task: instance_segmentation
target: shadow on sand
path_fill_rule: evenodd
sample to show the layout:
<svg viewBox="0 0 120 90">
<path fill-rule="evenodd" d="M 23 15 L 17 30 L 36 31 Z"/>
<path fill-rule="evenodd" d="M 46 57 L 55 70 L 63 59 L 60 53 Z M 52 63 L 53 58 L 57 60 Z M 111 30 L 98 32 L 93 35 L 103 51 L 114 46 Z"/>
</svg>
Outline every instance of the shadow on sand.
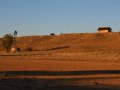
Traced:
<svg viewBox="0 0 120 90">
<path fill-rule="evenodd" d="M 120 87 L 119 87 L 116 89 L 116 87 L 112 87 L 108 85 L 102 85 L 98 83 L 96 84 L 93 82 L 96 80 L 98 80 L 98 78 L 94 79 L 91 80 L 93 84 L 89 83 L 88 84 L 83 81 L 90 81 L 89 77 L 88 79 L 71 78 L 57 79 L 58 78 L 54 79 L 50 79 L 34 78 L 4 78 L 2 79 L 1 77 L 0 82 L 0 90 L 116 90 L 120 90 Z M 41 75 L 46 76 L 63 76 L 72 75 L 70 76 L 75 75 L 89 75 L 106 74 L 120 74 L 120 70 L 92 70 L 94 71 L 90 70 L 92 71 L 67 71 L 61 72 L 45 71 L 8 71 L 0 72 L 1 76 L 3 74 L 7 76 L 11 75 L 15 76 L 20 75 L 37 76 Z M 76 83 L 76 82 L 79 84 L 78 86 Z M 82 83 L 84 82 L 85 84 Z"/>
<path fill-rule="evenodd" d="M 89 70 L 87 71 L 57 71 L 59 72 L 55 71 L 6 71 L 0 72 L 0 74 L 11 75 L 38 75 L 36 76 L 40 75 L 44 75 L 45 77 L 45 75 L 49 76 L 47 75 L 52 76 L 61 76 L 65 75 L 63 76 L 68 75 L 89 75 L 102 74 L 120 74 L 120 70 Z"/>
<path fill-rule="evenodd" d="M 79 85 L 75 85 L 74 82 L 75 81 L 77 80 L 71 79 L 43 79 L 31 78 L 33 79 L 27 78 L 21 78 L 23 79 L 17 78 L 9 78 L 7 79 L 0 79 L 0 90 L 120 90 L 118 89 L 114 89 L 117 87 L 112 87 L 108 85 L 91 85 L 85 84 L 87 85 L 82 85 L 82 81 L 80 79 L 79 81 Z"/>
</svg>

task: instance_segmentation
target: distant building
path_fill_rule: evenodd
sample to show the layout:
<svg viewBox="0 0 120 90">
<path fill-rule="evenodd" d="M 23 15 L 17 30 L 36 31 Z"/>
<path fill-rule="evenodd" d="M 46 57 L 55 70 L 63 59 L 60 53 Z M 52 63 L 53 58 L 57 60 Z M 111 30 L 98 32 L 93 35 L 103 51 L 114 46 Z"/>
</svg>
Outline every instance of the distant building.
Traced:
<svg viewBox="0 0 120 90">
<path fill-rule="evenodd" d="M 111 27 L 99 27 L 97 30 L 97 32 L 101 33 L 105 33 L 112 32 L 112 31 Z"/>
</svg>

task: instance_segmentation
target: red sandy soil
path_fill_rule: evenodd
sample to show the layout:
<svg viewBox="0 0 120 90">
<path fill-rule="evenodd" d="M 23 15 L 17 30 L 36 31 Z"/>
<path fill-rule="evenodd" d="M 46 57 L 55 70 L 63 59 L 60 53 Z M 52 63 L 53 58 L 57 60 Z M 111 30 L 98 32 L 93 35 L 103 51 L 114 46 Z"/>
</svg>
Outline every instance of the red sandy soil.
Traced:
<svg viewBox="0 0 120 90">
<path fill-rule="evenodd" d="M 32 70 L 43 71 L 74 71 L 89 70 L 120 70 L 120 62 L 112 61 L 114 62 L 110 61 L 102 61 L 92 60 L 88 61 L 87 59 L 87 61 L 83 60 L 85 61 L 79 60 L 56 60 L 58 59 L 54 60 L 33 60 L 35 59 L 31 60 L 33 59 L 27 60 L 17 60 L 17 57 L 15 60 L 13 59 L 14 60 L 10 59 L 12 60 L 7 59 L 3 60 L 0 60 L 0 71 L 32 71 L 30 70 L 34 71 Z"/>
<path fill-rule="evenodd" d="M 18 53 L 7 53 L 1 52 L 0 57 L 0 72 L 9 71 L 25 71 L 21 73 L 23 73 L 29 71 L 47 71 L 49 75 L 34 75 L 36 76 L 28 75 L 8 75 L 4 74 L 4 73 L 0 75 L 0 90 L 27 90 L 25 89 L 34 90 L 62 90 L 60 89 L 67 90 L 76 90 L 74 89 L 81 90 L 120 90 L 120 48 L 119 46 L 120 42 L 119 33 L 115 33 L 101 34 L 95 33 L 97 34 L 67 34 L 55 36 L 41 36 L 23 37 L 17 38 L 17 41 L 16 46 L 21 48 L 22 52 Z M 90 74 L 86 74 L 82 75 L 80 74 L 76 75 L 72 75 L 76 70 L 79 73 L 86 71 L 94 71 L 96 70 L 98 72 L 105 71 L 101 73 Z M 25 51 L 28 47 L 32 47 L 33 51 L 31 52 Z M 57 72 L 58 75 L 50 75 L 49 76 L 50 72 Z M 72 72 L 71 75 L 64 75 L 67 72 Z M 63 75 L 60 76 L 59 75 L 62 71 Z M 106 70 L 109 73 L 105 73 Z M 115 72 L 114 74 L 112 73 Z"/>
<path fill-rule="evenodd" d="M 25 90 L 29 88 L 29 90 L 33 90 L 33 88 L 36 88 L 36 90 L 42 89 L 47 90 L 62 90 L 60 89 L 67 90 L 65 89 L 72 90 L 76 89 L 88 90 L 119 90 L 120 88 L 120 72 L 119 74 L 120 67 L 120 63 L 119 61 L 109 60 L 103 61 L 105 60 L 99 60 L 84 58 L 82 61 L 82 58 L 78 59 L 73 58 L 75 59 L 74 60 L 66 57 L 65 59 L 57 57 L 56 59 L 51 59 L 51 57 L 47 57 L 45 56 L 38 58 L 35 56 L 30 57 L 24 56 L 24 58 L 21 57 L 23 56 L 18 56 L 10 57 L 12 56 L 7 56 L 3 58 L 0 58 L 0 71 L 24 71 L 23 74 L 23 75 L 1 75 L 0 84 L 0 88 L 9 90 L 16 88 L 15 90 L 22 88 L 22 90 Z M 37 71 L 44 71 L 48 72 L 48 75 L 24 75 L 24 73 L 29 71 L 33 71 L 33 73 Z M 76 72 L 87 71 L 95 71 L 93 70 L 99 71 L 96 74 L 72 75 L 76 70 Z M 111 73 L 104 73 L 106 74 L 99 73 L 100 70 L 104 70 L 108 71 L 111 70 Z M 58 74 L 58 75 L 49 75 L 50 72 L 53 72 L 51 71 L 59 73 Z M 73 72 L 69 75 L 64 75 L 64 72 Z M 117 72 L 116 74 L 112 74 L 112 70 Z M 63 75 L 59 75 L 62 71 Z M 24 84 L 20 83 L 23 82 L 24 82 Z M 19 87 L 15 87 L 15 85 L 17 86 Z M 32 83 L 32 87 L 31 85 Z"/>
</svg>

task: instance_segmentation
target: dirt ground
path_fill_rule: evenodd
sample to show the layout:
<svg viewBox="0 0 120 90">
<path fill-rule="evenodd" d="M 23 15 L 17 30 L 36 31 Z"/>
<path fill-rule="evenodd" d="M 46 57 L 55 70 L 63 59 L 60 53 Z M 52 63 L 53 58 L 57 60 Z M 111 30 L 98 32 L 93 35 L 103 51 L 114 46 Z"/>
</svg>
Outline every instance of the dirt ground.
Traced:
<svg viewBox="0 0 120 90">
<path fill-rule="evenodd" d="M 95 58 L 82 57 L 70 58 L 72 57 L 62 56 L 53 56 L 44 55 L 40 56 L 1 56 L 0 59 L 0 90 L 62 90 L 60 89 L 67 90 L 119 90 L 120 88 L 120 64 L 119 60 L 110 59 L 106 60 L 99 60 Z"/>
<path fill-rule="evenodd" d="M 34 56 L 32 57 L 12 56 L 10 57 L 8 56 L 4 57 L 0 57 L 0 71 L 35 71 L 33 70 L 38 71 L 77 71 L 94 70 L 120 70 L 120 61 L 118 60 L 102 60 L 87 58 L 86 57 L 84 58 L 82 57 L 72 59 L 74 58 L 71 58 L 64 57 L 58 56 L 60 57 L 53 57 L 55 56 L 51 57 L 44 56 L 41 58 L 42 57 L 38 57 Z"/>
<path fill-rule="evenodd" d="M 78 79 L 80 78 L 76 79 L 72 78 L 66 79 L 43 79 L 35 78 L 29 79 L 31 78 L 26 78 L 18 79 L 20 78 L 15 79 L 11 79 L 12 78 L 8 79 L 1 79 L 0 82 L 0 89 L 3 90 L 119 90 L 120 88 L 120 87 L 116 85 L 112 85 L 104 82 L 108 82 L 112 80 L 112 81 L 116 81 L 117 80 L 119 83 L 120 79 L 119 80 L 117 79 L 92 79 L 91 78 L 85 79 Z"/>
</svg>

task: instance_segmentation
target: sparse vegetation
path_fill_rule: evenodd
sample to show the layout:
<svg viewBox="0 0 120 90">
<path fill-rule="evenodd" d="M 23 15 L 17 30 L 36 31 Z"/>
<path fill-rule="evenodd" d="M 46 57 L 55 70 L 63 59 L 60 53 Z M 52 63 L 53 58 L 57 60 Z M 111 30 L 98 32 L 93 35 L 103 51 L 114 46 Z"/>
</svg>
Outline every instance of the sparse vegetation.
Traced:
<svg viewBox="0 0 120 90">
<path fill-rule="evenodd" d="M 3 46 L 2 45 L 2 39 L 0 39 L 0 51 L 1 51 Z"/>
<path fill-rule="evenodd" d="M 69 88 L 68 84 L 69 84 L 76 87 L 75 85 L 89 85 L 95 88 L 101 86 L 105 88 L 100 90 L 108 90 L 104 87 L 112 84 L 119 87 L 120 83 L 119 74 L 120 74 L 119 69 L 120 71 L 120 49 L 119 44 L 120 42 L 119 33 L 109 33 L 103 34 L 93 33 L 89 33 L 83 34 L 85 33 L 81 34 L 67 34 L 51 36 L 50 35 L 46 36 L 33 36 L 21 37 L 17 37 L 17 42 L 16 47 L 20 47 L 21 52 L 13 53 L 4 53 L 4 52 L 0 54 L 0 71 L 17 71 L 19 72 L 12 75 L 11 72 L 7 74 L 2 74 L 0 75 L 0 79 L 4 81 L 0 83 L 1 88 L 10 86 L 13 88 L 20 85 L 21 87 L 28 88 L 33 87 L 30 89 L 35 89 L 33 84 L 41 86 L 43 90 L 43 82 L 45 87 L 46 84 L 49 84 L 50 87 L 54 87 L 54 85 L 61 85 L 66 84 Z M 24 81 L 17 82 L 17 84 L 15 80 L 11 85 L 11 79 L 9 79 L 9 86 L 8 83 L 8 79 L 6 82 L 2 79 L 10 78 L 17 80 L 18 78 Z M 32 80 L 28 81 L 28 77 L 30 79 L 36 78 L 34 79 L 37 80 L 37 83 L 40 82 L 40 84 L 32 83 Z M 21 84 L 26 81 L 26 85 L 24 86 L 25 83 Z M 28 86 L 29 81 L 30 83 Z M 49 80 L 46 79 L 49 78 Z M 58 79 L 55 78 L 60 78 Z M 50 82 L 52 81 L 53 83 Z M 92 90 L 94 89 L 89 89 Z"/>
<path fill-rule="evenodd" d="M 54 36 L 56 34 L 54 33 L 50 33 L 51 36 Z"/>
<path fill-rule="evenodd" d="M 27 47 L 23 50 L 26 51 L 33 51 L 33 48 L 31 47 Z"/>
<path fill-rule="evenodd" d="M 7 34 L 3 36 L 2 45 L 4 49 L 6 49 L 7 52 L 9 52 L 13 43 L 13 36 L 11 34 Z"/>
<path fill-rule="evenodd" d="M 20 52 L 21 50 L 18 46 L 16 49 L 17 52 Z"/>
<path fill-rule="evenodd" d="M 17 40 L 17 47 L 20 47 L 21 51 L 31 51 L 29 47 L 31 47 L 35 50 L 32 51 L 37 50 L 35 51 L 47 50 L 52 48 L 53 49 L 57 47 L 60 47 L 69 46 L 69 48 L 60 49 L 56 50 L 52 50 L 55 52 L 60 52 L 65 53 L 63 52 L 69 53 L 67 52 L 72 52 L 76 53 L 74 52 L 87 53 L 91 53 L 89 52 L 93 53 L 94 52 L 103 54 L 104 53 L 111 54 L 116 53 L 114 54 L 119 53 L 120 53 L 119 43 L 120 43 L 119 33 L 108 33 L 104 34 L 98 33 L 85 33 L 81 34 L 67 34 L 59 35 L 52 37 L 48 35 L 44 36 L 36 36 L 18 37 Z M 28 50 L 27 48 L 28 46 Z"/>
</svg>

